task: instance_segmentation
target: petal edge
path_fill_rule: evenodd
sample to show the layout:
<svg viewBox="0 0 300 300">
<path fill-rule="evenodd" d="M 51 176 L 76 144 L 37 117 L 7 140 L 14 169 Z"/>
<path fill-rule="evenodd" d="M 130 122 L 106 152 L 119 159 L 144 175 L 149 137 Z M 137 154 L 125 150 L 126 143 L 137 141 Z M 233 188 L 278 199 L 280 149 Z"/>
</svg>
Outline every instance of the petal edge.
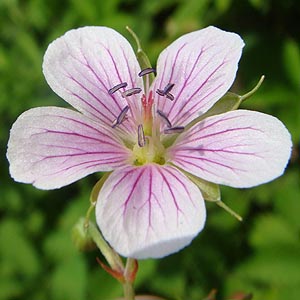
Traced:
<svg viewBox="0 0 300 300">
<path fill-rule="evenodd" d="M 257 112 L 245 110 L 237 110 L 210 117 L 200 122 L 186 132 L 169 150 L 169 154 L 173 163 L 196 176 L 215 183 L 234 187 L 243 188 L 255 186 L 264 183 L 268 182 L 282 175 L 289 160 L 292 144 L 290 134 L 284 125 L 276 118 L 272 116 Z"/>
<path fill-rule="evenodd" d="M 96 208 L 96 217 L 98 225 L 104 237 L 118 253 L 126 257 L 141 259 L 162 257 L 178 251 L 189 244 L 192 240 L 203 228 L 206 216 L 204 202 L 199 189 L 180 172 L 176 168 L 169 166 L 160 166 L 152 164 L 139 167 L 127 167 L 114 171 L 105 183 L 98 197 Z"/>
<path fill-rule="evenodd" d="M 43 189 L 55 189 L 69 184 L 92 173 L 100 171 L 110 171 L 117 167 L 124 166 L 129 156 L 129 152 L 118 138 L 113 132 L 79 113 L 68 109 L 55 107 L 43 107 L 31 109 L 25 112 L 19 117 L 12 127 L 8 144 L 7 157 L 10 163 L 10 172 L 12 177 L 17 181 L 25 183 L 31 183 L 38 188 Z"/>
</svg>

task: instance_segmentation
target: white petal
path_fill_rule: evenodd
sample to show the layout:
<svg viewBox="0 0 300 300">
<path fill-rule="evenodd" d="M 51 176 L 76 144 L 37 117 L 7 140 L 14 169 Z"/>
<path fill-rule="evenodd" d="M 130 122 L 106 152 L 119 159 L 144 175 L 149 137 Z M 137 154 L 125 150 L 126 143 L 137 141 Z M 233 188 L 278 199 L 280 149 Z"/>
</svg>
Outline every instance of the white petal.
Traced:
<svg viewBox="0 0 300 300">
<path fill-rule="evenodd" d="M 292 144 L 290 134 L 283 124 L 276 118 L 262 113 L 244 110 L 238 110 L 207 118 L 193 127 L 177 141 L 175 145 L 169 149 L 169 155 L 173 163 L 193 174 L 208 181 L 235 187 L 249 187 L 261 184 L 272 180 L 281 175 L 284 171 L 290 157 Z"/>
<path fill-rule="evenodd" d="M 61 97 L 75 108 L 91 117 L 99 119 L 110 126 L 120 113 L 123 108 L 129 103 L 121 96 L 120 90 L 112 95 L 108 95 L 108 90 L 121 83 L 126 82 L 128 85 L 126 89 L 137 87 L 142 87 L 142 79 L 137 76 L 140 68 L 132 48 L 128 41 L 118 33 L 112 29 L 104 27 L 84 27 L 77 29 L 68 31 L 67 33 L 50 44 L 44 56 L 43 71 L 47 81 L 51 88 Z M 135 115 L 139 107 L 141 94 L 128 97 L 132 109 L 131 114 Z M 131 118 L 124 123 L 125 127 L 130 127 Z"/>
<path fill-rule="evenodd" d="M 175 97 L 174 101 L 166 100 L 156 94 L 159 109 L 165 113 L 173 126 L 183 126 L 206 111 L 228 91 L 235 78 L 238 64 L 244 44 L 241 38 L 237 34 L 226 32 L 214 27 L 210 27 L 187 34 L 179 38 L 163 51 L 159 57 L 157 65 L 157 77 L 154 83 L 153 90 L 164 89 L 168 83 L 176 84 L 170 92 Z"/>
<path fill-rule="evenodd" d="M 14 124 L 11 130 L 8 145 L 7 156 L 10 163 L 10 172 L 12 177 L 17 181 L 25 183 L 31 183 L 38 188 L 43 189 L 55 189 L 69 184 L 92 173 L 100 171 L 109 171 L 115 168 L 126 165 L 129 155 L 128 151 L 119 139 L 113 132 L 96 123 L 80 113 L 68 109 L 52 107 L 44 107 L 29 110 L 22 114 Z"/>
<path fill-rule="evenodd" d="M 105 183 L 100 192 L 96 207 L 96 216 L 97 222 L 105 238 L 117 252 L 126 257 L 131 257 L 139 259 L 162 257 L 178 251 L 189 244 L 192 240 L 202 229 L 204 225 L 206 214 L 203 198 L 198 188 L 184 175 L 174 167 L 151 164 L 139 167 L 127 167 L 114 171 Z"/>
</svg>

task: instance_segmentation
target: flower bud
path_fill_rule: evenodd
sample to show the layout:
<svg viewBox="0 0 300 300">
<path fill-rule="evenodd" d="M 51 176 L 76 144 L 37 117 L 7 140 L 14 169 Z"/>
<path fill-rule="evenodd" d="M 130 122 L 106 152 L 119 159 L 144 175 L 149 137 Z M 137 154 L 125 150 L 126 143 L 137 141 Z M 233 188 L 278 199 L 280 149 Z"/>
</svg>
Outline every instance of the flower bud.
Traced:
<svg viewBox="0 0 300 300">
<path fill-rule="evenodd" d="M 80 218 L 78 222 L 73 226 L 72 233 L 72 239 L 77 249 L 81 251 L 88 251 L 92 250 L 96 248 L 96 246 L 88 231 L 88 227 L 86 225 L 85 220 L 84 218 Z"/>
</svg>

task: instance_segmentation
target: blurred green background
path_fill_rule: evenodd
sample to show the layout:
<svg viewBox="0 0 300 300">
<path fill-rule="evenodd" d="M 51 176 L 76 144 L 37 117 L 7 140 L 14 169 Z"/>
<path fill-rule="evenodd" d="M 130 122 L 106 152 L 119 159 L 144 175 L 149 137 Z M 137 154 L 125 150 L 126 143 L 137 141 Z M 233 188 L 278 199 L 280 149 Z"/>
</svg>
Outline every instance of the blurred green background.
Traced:
<svg viewBox="0 0 300 300">
<path fill-rule="evenodd" d="M 205 230 L 193 241 L 192 245 L 179 253 L 160 260 L 141 261 L 136 287 L 138 293 L 156 294 L 168 299 L 199 300 L 204 299 L 212 289 L 217 289 L 217 299 L 239 299 L 231 296 L 238 292 L 253 293 L 254 299 L 269 300 L 300 300 L 300 194 L 299 165 L 300 109 L 300 3 L 296 0 L 150 0 L 110 0 L 106 1 L 78 0 L 0 0 L 0 173 L 0 299 L 106 300 L 122 295 L 120 285 L 101 269 L 95 258 L 100 255 L 96 250 L 88 253 L 81 253 L 76 250 L 71 239 L 71 227 L 87 211 L 90 190 L 99 177 L 99 173 L 60 190 L 40 191 L 31 186 L 16 183 L 10 178 L 5 154 L 10 127 L 19 114 L 32 107 L 51 105 L 66 105 L 48 88 L 41 71 L 42 58 L 48 43 L 68 30 L 85 25 L 105 25 L 114 28 L 131 40 L 124 26 L 129 25 L 139 36 L 145 49 L 154 65 L 158 55 L 163 48 L 180 35 L 210 25 L 241 34 L 246 43 L 233 91 L 242 94 L 254 86 L 262 74 L 267 76 L 260 90 L 242 107 L 275 115 L 284 122 L 292 134 L 294 145 L 293 156 L 284 176 L 268 184 L 247 190 L 240 190 L 222 187 L 222 200 L 244 217 L 244 222 L 240 223 L 213 203 L 207 203 L 208 218 Z"/>
</svg>

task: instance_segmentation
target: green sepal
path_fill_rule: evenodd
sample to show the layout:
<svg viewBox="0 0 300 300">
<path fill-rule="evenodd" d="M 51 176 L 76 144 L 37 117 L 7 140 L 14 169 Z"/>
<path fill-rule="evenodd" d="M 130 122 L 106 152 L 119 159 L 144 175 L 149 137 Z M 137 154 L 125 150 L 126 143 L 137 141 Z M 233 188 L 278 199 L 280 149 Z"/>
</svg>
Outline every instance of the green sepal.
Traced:
<svg viewBox="0 0 300 300">
<path fill-rule="evenodd" d="M 195 183 L 200 190 L 202 194 L 204 200 L 212 202 L 214 202 L 219 206 L 221 207 L 230 214 L 234 217 L 240 221 L 243 221 L 243 218 L 229 207 L 222 201 L 221 200 L 221 195 L 220 188 L 218 184 L 207 181 L 191 174 L 186 172 L 184 172 L 185 175 L 194 183 Z"/>
<path fill-rule="evenodd" d="M 242 102 L 249 98 L 258 90 L 262 83 L 264 79 L 264 75 L 263 77 L 262 75 L 259 81 L 253 89 L 247 93 L 243 95 L 239 95 L 231 92 L 228 92 L 218 101 L 205 113 L 195 119 L 188 124 L 185 128 L 185 130 L 189 129 L 190 128 L 199 122 L 208 117 L 220 114 L 238 109 Z"/>
<path fill-rule="evenodd" d="M 183 171 L 186 176 L 194 183 L 195 183 L 200 190 L 204 199 L 204 200 L 212 202 L 214 202 L 234 217 L 240 221 L 242 221 L 242 217 L 235 212 L 230 208 L 223 202 L 221 200 L 221 196 L 220 189 L 219 185 L 211 182 L 209 182 L 184 171 Z"/>
<path fill-rule="evenodd" d="M 93 204 L 97 202 L 98 196 L 101 189 L 107 179 L 111 173 L 112 172 L 105 172 L 100 179 L 94 186 L 90 195 L 90 202 Z"/>
<path fill-rule="evenodd" d="M 204 199 L 204 200 L 214 202 L 220 201 L 221 197 L 219 185 L 207 181 L 203 179 L 197 177 L 189 173 L 185 172 L 184 172 L 187 177 L 199 188 L 201 192 Z"/>
<path fill-rule="evenodd" d="M 126 26 L 126 28 L 132 36 L 135 41 L 137 46 L 136 55 L 138 61 L 141 68 L 141 70 L 148 68 L 152 68 L 149 58 L 143 50 L 139 39 L 133 30 L 128 26 Z M 148 76 L 149 80 L 149 84 L 150 86 L 155 77 L 153 73 L 150 73 Z M 142 79 L 144 79 L 144 84 L 147 84 L 145 83 L 146 79 L 146 76 Z"/>
<path fill-rule="evenodd" d="M 243 218 L 229 207 L 223 202 L 220 200 L 221 201 L 216 201 L 216 204 L 222 208 L 227 212 L 237 219 L 239 221 L 243 221 Z"/>
<path fill-rule="evenodd" d="M 183 171 L 186 176 L 194 183 L 195 183 L 200 190 L 204 199 L 204 200 L 212 202 L 214 202 L 223 209 L 237 219 L 237 220 L 242 221 L 242 217 L 235 212 L 230 208 L 223 202 L 221 200 L 221 195 L 219 185 L 205 180 L 197 177 L 191 174 L 184 171 Z"/>
<path fill-rule="evenodd" d="M 173 164 L 170 164 L 180 170 L 183 173 L 199 188 L 201 192 L 204 199 L 205 200 L 210 202 L 214 202 L 225 210 L 230 214 L 240 221 L 242 221 L 242 217 L 235 212 L 230 208 L 223 202 L 221 200 L 221 195 L 219 185 L 211 182 L 209 182 L 194 175 L 187 172 Z"/>
<path fill-rule="evenodd" d="M 204 114 L 201 116 L 203 119 L 214 115 L 222 114 L 222 113 L 238 109 L 238 108 L 242 102 L 242 96 L 239 95 L 231 92 L 227 92 L 217 103 Z"/>
<path fill-rule="evenodd" d="M 220 201 L 221 197 L 219 186 L 220 185 L 214 184 L 216 183 L 209 182 L 194 175 L 190 173 L 171 163 L 172 167 L 173 166 L 179 170 L 191 180 L 200 190 L 204 199 L 204 200 L 214 202 Z"/>
</svg>

